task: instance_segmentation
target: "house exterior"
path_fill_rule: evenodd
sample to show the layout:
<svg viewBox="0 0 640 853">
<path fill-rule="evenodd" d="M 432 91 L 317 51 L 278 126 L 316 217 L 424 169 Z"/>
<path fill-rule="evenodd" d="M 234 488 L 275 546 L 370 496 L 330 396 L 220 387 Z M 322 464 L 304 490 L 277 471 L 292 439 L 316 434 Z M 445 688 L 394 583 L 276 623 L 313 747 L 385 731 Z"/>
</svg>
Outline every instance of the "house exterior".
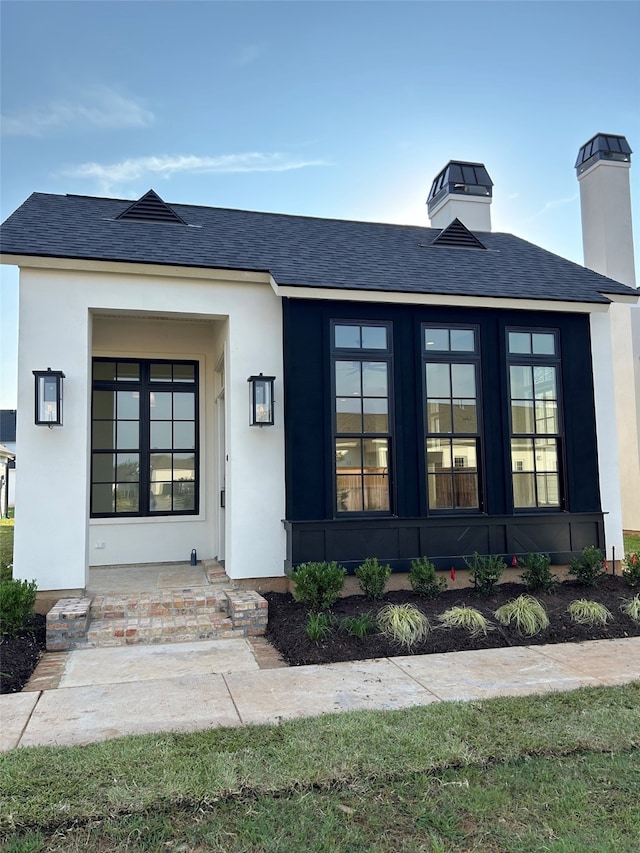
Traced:
<svg viewBox="0 0 640 853">
<path fill-rule="evenodd" d="M 0 410 L 0 445 L 7 453 L 0 461 L 0 466 L 4 467 L 4 471 L 0 471 L 0 477 L 4 477 L 3 485 L 0 489 L 0 515 L 5 516 L 10 508 L 15 506 L 15 493 L 16 471 L 15 460 L 16 438 L 16 410 Z"/>
<path fill-rule="evenodd" d="M 3 262 L 20 265 L 18 489 L 14 568 L 17 577 L 37 578 L 40 590 L 84 588 L 89 566 L 186 561 L 194 548 L 200 558 L 220 558 L 232 579 L 273 578 L 305 560 L 338 560 L 350 569 L 374 555 L 405 571 L 414 557 L 429 556 L 439 568 L 461 567 L 472 552 L 514 555 L 543 550 L 562 563 L 592 544 L 622 553 L 622 514 L 613 385 L 612 307 L 636 302 L 634 289 L 490 227 L 491 181 L 483 165 L 451 161 L 434 181 L 428 203 L 433 228 L 331 220 L 164 203 L 152 190 L 137 201 L 34 193 L 2 226 Z M 63 425 L 50 428 L 34 424 L 34 371 L 63 371 Z M 274 425 L 250 424 L 248 377 L 275 377 Z"/>
</svg>

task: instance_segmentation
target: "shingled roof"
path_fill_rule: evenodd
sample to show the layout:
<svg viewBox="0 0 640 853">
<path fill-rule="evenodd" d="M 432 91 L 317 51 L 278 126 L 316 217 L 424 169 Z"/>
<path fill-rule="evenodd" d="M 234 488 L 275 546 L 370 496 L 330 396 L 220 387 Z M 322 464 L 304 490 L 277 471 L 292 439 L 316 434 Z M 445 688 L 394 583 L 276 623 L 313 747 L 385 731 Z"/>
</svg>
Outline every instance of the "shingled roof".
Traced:
<svg viewBox="0 0 640 853">
<path fill-rule="evenodd" d="M 637 295 L 635 290 L 584 268 L 521 239 L 505 233 L 481 233 L 482 248 L 433 245 L 441 229 L 316 218 L 177 204 L 167 205 L 185 223 L 117 218 L 133 204 L 130 200 L 33 193 L 0 228 L 2 254 L 269 272 L 278 285 L 373 291 L 608 303 L 607 295 Z"/>
</svg>

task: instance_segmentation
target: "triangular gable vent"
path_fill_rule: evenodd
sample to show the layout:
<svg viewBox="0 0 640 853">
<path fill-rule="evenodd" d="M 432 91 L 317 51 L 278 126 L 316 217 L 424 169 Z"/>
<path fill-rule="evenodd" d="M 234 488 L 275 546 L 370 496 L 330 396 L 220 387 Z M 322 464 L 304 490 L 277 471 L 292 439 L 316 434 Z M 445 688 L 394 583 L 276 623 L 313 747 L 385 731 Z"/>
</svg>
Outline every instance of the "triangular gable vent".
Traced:
<svg viewBox="0 0 640 853">
<path fill-rule="evenodd" d="M 486 249 L 485 245 L 470 231 L 466 227 L 460 220 L 456 218 L 445 228 L 440 233 L 433 241 L 432 245 L 444 247 L 452 247 L 475 248 Z"/>
<path fill-rule="evenodd" d="M 156 194 L 153 190 L 150 190 L 138 200 L 134 202 L 120 214 L 115 218 L 119 220 L 123 219 L 130 220 L 140 220 L 152 222 L 173 222 L 183 224 L 187 224 L 177 213 Z"/>
</svg>

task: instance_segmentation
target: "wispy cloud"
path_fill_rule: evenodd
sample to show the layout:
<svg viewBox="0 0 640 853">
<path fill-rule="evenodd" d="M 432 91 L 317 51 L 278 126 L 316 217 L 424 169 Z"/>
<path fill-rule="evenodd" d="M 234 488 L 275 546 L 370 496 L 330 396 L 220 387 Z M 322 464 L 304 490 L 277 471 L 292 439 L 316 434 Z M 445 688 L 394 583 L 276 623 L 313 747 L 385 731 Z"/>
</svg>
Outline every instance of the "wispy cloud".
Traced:
<svg viewBox="0 0 640 853">
<path fill-rule="evenodd" d="M 547 201 L 542 208 L 527 218 L 524 222 L 528 222 L 541 217 L 553 210 L 574 203 L 579 197 L 578 193 L 575 193 L 569 197 L 554 199 Z"/>
<path fill-rule="evenodd" d="M 18 136 L 41 136 L 68 131 L 77 131 L 81 129 L 121 129 L 145 127 L 153 123 L 155 117 L 151 111 L 145 108 L 139 100 L 125 96 L 108 87 L 96 87 L 79 92 L 75 99 L 56 99 L 42 105 L 24 109 L 12 114 L 1 115 L 3 134 Z"/>
<path fill-rule="evenodd" d="M 238 67 L 245 66 L 254 62 L 262 55 L 263 50 L 260 46 L 253 44 L 249 44 L 240 48 L 232 60 L 232 65 Z"/>
<path fill-rule="evenodd" d="M 96 180 L 105 192 L 109 192 L 116 186 L 133 182 L 149 177 L 169 178 L 176 174 L 271 172 L 288 171 L 307 167 L 327 165 L 324 161 L 297 158 L 283 153 L 269 153 L 252 152 L 246 153 L 221 155 L 216 157 L 201 157 L 193 155 L 173 156 L 152 156 L 128 159 L 112 164 L 103 164 L 91 161 L 63 171 L 66 176 Z"/>
</svg>

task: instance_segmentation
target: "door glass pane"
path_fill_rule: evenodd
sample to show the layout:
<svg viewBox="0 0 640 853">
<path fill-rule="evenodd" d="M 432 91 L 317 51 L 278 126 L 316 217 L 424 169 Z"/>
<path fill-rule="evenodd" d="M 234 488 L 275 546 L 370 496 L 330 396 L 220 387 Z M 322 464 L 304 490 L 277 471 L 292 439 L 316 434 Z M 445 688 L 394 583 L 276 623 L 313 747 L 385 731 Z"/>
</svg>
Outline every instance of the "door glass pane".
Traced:
<svg viewBox="0 0 640 853">
<path fill-rule="evenodd" d="M 354 361 L 336 361 L 335 365 L 336 377 L 336 395 L 345 397 L 350 396 L 361 396 L 360 362 Z"/>
<path fill-rule="evenodd" d="M 94 449 L 113 449 L 115 446 L 115 421 L 93 421 L 93 445 Z"/>
<path fill-rule="evenodd" d="M 512 365 L 510 368 L 511 392 L 511 399 L 533 399 L 533 394 L 532 371 L 530 366 Z"/>
<path fill-rule="evenodd" d="M 93 379 L 101 381 L 114 381 L 116 368 L 115 362 L 107 361 L 109 362 L 95 361 L 93 364 Z"/>
<path fill-rule="evenodd" d="M 427 406 L 427 429 L 429 433 L 450 433 L 452 429 L 452 423 L 451 402 L 448 400 L 429 400 Z"/>
<path fill-rule="evenodd" d="M 545 333 L 533 333 L 532 337 L 533 341 L 532 349 L 534 354 L 555 355 L 555 337 L 553 334 Z"/>
<path fill-rule="evenodd" d="M 363 505 L 362 484 L 360 475 L 351 475 L 339 474 L 336 479 L 336 504 L 339 512 L 359 512 L 363 511 Z"/>
<path fill-rule="evenodd" d="M 384 397 L 388 396 L 387 377 L 387 362 L 363 362 L 362 366 L 363 386 L 363 396 Z"/>
<path fill-rule="evenodd" d="M 512 354 L 531 354 L 531 334 L 527 332 L 509 332 L 508 336 L 509 344 L 509 352 Z"/>
<path fill-rule="evenodd" d="M 459 364 L 455 363 L 451 365 L 452 375 L 452 395 L 455 397 L 476 397 L 475 365 L 470 364 Z"/>
<path fill-rule="evenodd" d="M 190 481 L 195 480 L 195 458 L 194 454 L 186 453 L 175 453 L 173 456 L 173 477 L 174 481 Z"/>
<path fill-rule="evenodd" d="M 387 349 L 387 331 L 386 327 L 362 326 L 362 345 L 363 349 Z"/>
<path fill-rule="evenodd" d="M 118 419 L 129 420 L 135 420 L 139 419 L 139 392 L 135 391 L 117 391 Z"/>
<path fill-rule="evenodd" d="M 156 363 L 150 365 L 150 380 L 153 382 L 172 382 L 172 364 L 160 364 Z"/>
<path fill-rule="evenodd" d="M 475 351 L 475 333 L 473 329 L 451 329 L 451 350 L 461 352 L 471 352 Z"/>
<path fill-rule="evenodd" d="M 105 484 L 94 484 L 92 487 L 92 506 L 91 508 L 93 513 L 110 513 L 114 512 L 114 485 L 107 483 Z"/>
<path fill-rule="evenodd" d="M 460 433 L 473 433 L 477 432 L 477 427 L 476 404 L 475 400 L 453 400 L 453 432 Z"/>
<path fill-rule="evenodd" d="M 111 391 L 94 391 L 93 398 L 93 417 L 100 419 L 115 419 L 115 394 Z"/>
<path fill-rule="evenodd" d="M 125 454 L 119 453 L 117 456 L 117 461 L 116 478 L 118 482 L 137 482 L 139 479 L 139 454 Z"/>
<path fill-rule="evenodd" d="M 184 382 L 195 383 L 195 366 L 192 364 L 183 364 L 177 363 L 173 365 L 173 374 L 174 382 Z"/>
<path fill-rule="evenodd" d="M 121 381 L 139 381 L 140 375 L 140 365 L 136 362 L 118 362 L 117 367 L 117 379 Z"/>
<path fill-rule="evenodd" d="M 174 393 L 173 398 L 174 411 L 173 416 L 175 420 L 194 420 L 195 416 L 195 398 L 193 393 Z"/>
<path fill-rule="evenodd" d="M 138 483 L 124 483 L 122 484 L 117 484 L 115 496 L 116 504 L 116 512 L 139 512 L 139 487 Z"/>
<path fill-rule="evenodd" d="M 174 482 L 173 487 L 173 509 L 176 511 L 186 511 L 195 509 L 195 488 L 193 482 Z"/>
<path fill-rule="evenodd" d="M 336 325 L 334 328 L 334 339 L 336 348 L 347 348 L 360 349 L 360 327 L 357 325 Z"/>
<path fill-rule="evenodd" d="M 195 435 L 194 422 L 174 422 L 173 429 L 173 447 L 175 448 L 190 449 L 195 447 Z"/>
<path fill-rule="evenodd" d="M 341 397 L 336 399 L 336 431 L 340 433 L 360 433 L 362 430 L 361 407 L 361 398 L 347 398 Z"/>
<path fill-rule="evenodd" d="M 449 330 L 441 328 L 425 328 L 424 333 L 424 342 L 426 351 L 449 351 Z"/>
<path fill-rule="evenodd" d="M 172 447 L 172 423 L 169 421 L 161 421 L 150 423 L 150 445 L 151 449 L 159 449 L 163 448 L 167 449 Z"/>
<path fill-rule="evenodd" d="M 513 473 L 514 507 L 519 508 L 536 507 L 535 497 L 534 478 L 534 473 Z"/>
<path fill-rule="evenodd" d="M 150 392 L 150 416 L 152 420 L 168 420 L 172 418 L 172 392 Z"/>
<path fill-rule="evenodd" d="M 364 411 L 364 433 L 381 432 L 389 432 L 388 413 L 388 401 L 384 399 L 368 398 L 363 401 Z"/>
<path fill-rule="evenodd" d="M 118 421 L 116 425 L 117 443 L 118 449 L 138 449 L 139 445 L 139 421 Z"/>
<path fill-rule="evenodd" d="M 169 512 L 172 508 L 172 482 L 155 481 L 151 483 L 150 492 L 150 510 L 157 512 Z"/>
<path fill-rule="evenodd" d="M 94 453 L 92 460 L 92 480 L 95 484 L 97 482 L 110 483 L 115 481 L 115 455 L 110 453 L 102 454 L 98 454 Z"/>
<path fill-rule="evenodd" d="M 426 363 L 426 388 L 428 397 L 451 397 L 450 368 L 449 364 L 437 363 Z"/>
</svg>

